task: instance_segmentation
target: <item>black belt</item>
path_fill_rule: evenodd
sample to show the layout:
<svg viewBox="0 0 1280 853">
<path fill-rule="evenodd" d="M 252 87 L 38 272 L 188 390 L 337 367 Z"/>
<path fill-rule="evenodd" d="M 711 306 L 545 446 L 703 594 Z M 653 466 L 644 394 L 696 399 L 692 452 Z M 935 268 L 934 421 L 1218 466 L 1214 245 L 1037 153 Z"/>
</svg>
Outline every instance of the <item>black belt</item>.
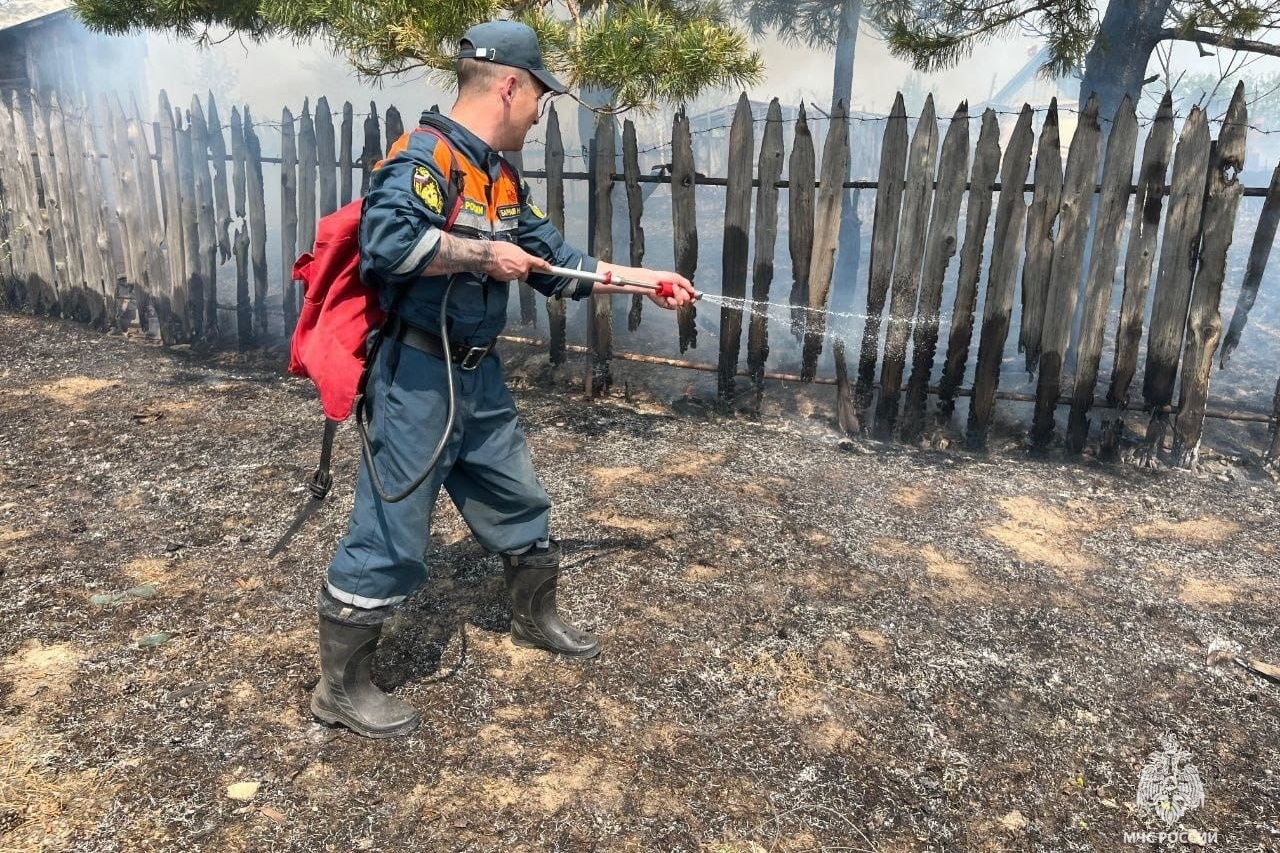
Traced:
<svg viewBox="0 0 1280 853">
<path fill-rule="evenodd" d="M 400 322 L 395 337 L 404 344 L 444 360 L 446 350 L 443 341 L 438 335 L 407 323 Z M 461 370 L 468 371 L 475 370 L 487 355 L 493 351 L 496 341 L 484 346 L 469 346 L 449 341 L 448 352 L 448 359 L 459 366 Z"/>
</svg>

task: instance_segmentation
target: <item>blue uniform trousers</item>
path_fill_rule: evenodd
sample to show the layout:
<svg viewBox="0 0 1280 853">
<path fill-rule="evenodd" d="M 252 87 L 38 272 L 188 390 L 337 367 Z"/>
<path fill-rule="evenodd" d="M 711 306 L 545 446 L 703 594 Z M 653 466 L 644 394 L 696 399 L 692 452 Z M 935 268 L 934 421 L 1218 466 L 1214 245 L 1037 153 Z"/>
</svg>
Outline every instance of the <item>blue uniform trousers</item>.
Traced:
<svg viewBox="0 0 1280 853">
<path fill-rule="evenodd" d="M 516 551 L 548 537 L 550 501 L 533 468 L 531 455 L 497 356 L 490 353 L 473 372 L 455 370 L 457 407 L 453 432 L 435 470 L 413 494 L 398 503 L 386 503 L 377 496 L 362 457 L 348 534 L 341 542 L 327 574 L 329 591 L 336 599 L 362 608 L 380 607 L 401 602 L 425 580 L 430 519 L 442 485 L 481 545 L 493 552 Z M 370 448 L 382 486 L 388 494 L 397 494 L 421 473 L 445 426 L 448 400 L 445 360 L 389 338 L 379 347 L 366 387 Z"/>
</svg>

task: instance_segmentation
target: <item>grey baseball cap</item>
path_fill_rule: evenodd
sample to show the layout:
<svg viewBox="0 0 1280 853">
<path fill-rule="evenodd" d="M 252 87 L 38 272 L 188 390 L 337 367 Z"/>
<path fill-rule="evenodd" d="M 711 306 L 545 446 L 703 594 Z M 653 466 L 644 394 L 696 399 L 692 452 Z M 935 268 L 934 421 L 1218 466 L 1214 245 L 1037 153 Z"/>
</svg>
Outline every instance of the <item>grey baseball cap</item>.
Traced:
<svg viewBox="0 0 1280 853">
<path fill-rule="evenodd" d="M 460 42 L 457 59 L 475 58 L 527 70 L 548 89 L 558 94 L 567 93 L 567 88 L 545 68 L 541 50 L 535 31 L 525 24 L 514 21 L 499 20 L 486 22 L 473 26 L 465 32 Z"/>
</svg>

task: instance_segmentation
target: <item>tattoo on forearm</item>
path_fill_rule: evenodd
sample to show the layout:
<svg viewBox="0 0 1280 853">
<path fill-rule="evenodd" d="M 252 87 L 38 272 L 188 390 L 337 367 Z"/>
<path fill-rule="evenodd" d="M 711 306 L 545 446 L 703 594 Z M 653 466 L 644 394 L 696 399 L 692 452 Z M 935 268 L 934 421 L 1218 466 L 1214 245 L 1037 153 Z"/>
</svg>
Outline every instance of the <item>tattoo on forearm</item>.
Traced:
<svg viewBox="0 0 1280 853">
<path fill-rule="evenodd" d="M 494 255 L 492 243 L 486 240 L 461 238 L 442 231 L 436 256 L 423 272 L 428 275 L 451 274 L 461 272 L 486 272 L 491 266 Z"/>
</svg>

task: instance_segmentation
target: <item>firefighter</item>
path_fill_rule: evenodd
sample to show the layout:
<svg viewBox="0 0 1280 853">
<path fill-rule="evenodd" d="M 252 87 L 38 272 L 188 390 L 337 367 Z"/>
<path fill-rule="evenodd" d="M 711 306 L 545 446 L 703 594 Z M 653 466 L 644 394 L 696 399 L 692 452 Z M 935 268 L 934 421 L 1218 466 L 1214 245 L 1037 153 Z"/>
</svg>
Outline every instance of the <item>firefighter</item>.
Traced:
<svg viewBox="0 0 1280 853">
<path fill-rule="evenodd" d="M 545 295 L 581 299 L 595 293 L 645 293 L 664 309 L 687 304 L 696 296 L 691 283 L 681 275 L 602 263 L 567 244 L 529 195 L 527 185 L 498 151 L 519 151 L 549 99 L 567 90 L 545 67 L 536 35 L 528 26 L 510 21 L 491 21 L 467 30 L 457 53 L 458 98 L 448 116 L 426 111 L 420 130 L 401 137 L 373 176 L 360 221 L 361 279 L 377 288 L 390 318 L 371 362 L 365 393 L 371 420 L 348 531 L 332 560 L 318 601 L 321 677 L 310 702 L 315 717 L 370 737 L 392 737 L 414 730 L 421 717 L 411 705 L 382 692 L 369 677 L 383 622 L 425 579 L 430 516 L 442 485 L 481 545 L 502 556 L 512 609 L 511 637 L 514 643 L 584 660 L 599 654 L 596 635 L 567 624 L 556 612 L 556 594 L 561 552 L 549 529 L 550 498 L 538 479 L 494 345 L 505 324 L 510 281 L 523 280 Z M 641 288 L 585 282 L 547 274 L 552 265 L 602 273 L 611 272 L 645 283 L 673 282 L 674 295 L 662 296 Z M 449 399 L 448 370 L 455 371 L 455 421 L 437 463 L 420 487 L 396 503 L 383 498 L 415 480 L 444 433 Z M 449 340 L 438 336 L 443 308 Z"/>
</svg>

